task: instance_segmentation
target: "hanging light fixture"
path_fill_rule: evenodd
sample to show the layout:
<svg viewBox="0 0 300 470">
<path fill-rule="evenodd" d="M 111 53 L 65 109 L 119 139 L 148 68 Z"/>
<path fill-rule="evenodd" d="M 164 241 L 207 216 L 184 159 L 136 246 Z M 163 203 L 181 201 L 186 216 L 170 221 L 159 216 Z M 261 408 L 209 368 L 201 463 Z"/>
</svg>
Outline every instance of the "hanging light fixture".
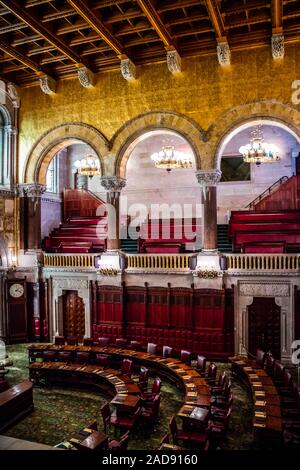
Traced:
<svg viewBox="0 0 300 470">
<path fill-rule="evenodd" d="M 173 146 L 163 146 L 161 151 L 153 153 L 150 158 L 154 161 L 155 167 L 165 169 L 169 172 L 173 169 L 184 168 L 192 168 L 193 163 L 192 158 L 190 155 L 183 153 L 185 152 L 176 151 Z"/>
<path fill-rule="evenodd" d="M 90 154 L 84 158 L 80 160 L 75 161 L 74 165 L 77 169 L 79 174 L 82 175 L 92 177 L 101 175 L 100 166 L 100 162 L 97 156 Z"/>
<path fill-rule="evenodd" d="M 239 152 L 243 155 L 244 162 L 249 163 L 254 163 L 258 166 L 262 163 L 269 163 L 276 162 L 280 160 L 279 149 L 273 144 L 269 144 L 264 141 L 261 125 L 258 125 L 251 133 L 251 138 L 249 143 L 239 148 Z"/>
</svg>

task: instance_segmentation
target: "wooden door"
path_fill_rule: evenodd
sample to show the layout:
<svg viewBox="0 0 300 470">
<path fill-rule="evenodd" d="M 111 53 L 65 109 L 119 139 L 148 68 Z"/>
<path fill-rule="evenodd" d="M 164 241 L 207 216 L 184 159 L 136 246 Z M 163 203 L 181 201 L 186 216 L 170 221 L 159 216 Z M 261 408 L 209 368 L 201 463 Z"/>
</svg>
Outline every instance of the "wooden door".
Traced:
<svg viewBox="0 0 300 470">
<path fill-rule="evenodd" d="M 85 333 L 85 312 L 84 303 L 81 297 L 79 297 L 77 291 L 67 291 L 63 297 L 63 323 L 64 335 L 65 337 L 72 336 L 77 336 L 81 342 Z"/>
<path fill-rule="evenodd" d="M 261 348 L 265 351 L 271 351 L 276 358 L 280 359 L 280 314 L 281 310 L 279 306 L 276 305 L 274 298 L 253 297 L 253 303 L 248 308 L 248 317 L 249 321 L 248 334 L 248 346 L 250 353 L 255 354 L 257 348 Z"/>
</svg>

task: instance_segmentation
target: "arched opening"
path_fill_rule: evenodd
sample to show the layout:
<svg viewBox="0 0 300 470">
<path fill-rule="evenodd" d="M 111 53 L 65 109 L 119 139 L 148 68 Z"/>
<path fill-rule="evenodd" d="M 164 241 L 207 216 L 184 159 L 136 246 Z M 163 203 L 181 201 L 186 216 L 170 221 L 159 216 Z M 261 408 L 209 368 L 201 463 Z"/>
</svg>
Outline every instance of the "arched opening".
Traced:
<svg viewBox="0 0 300 470">
<path fill-rule="evenodd" d="M 201 217 L 201 191 L 195 175 L 196 165 L 195 155 L 192 147 L 186 138 L 177 132 L 164 129 L 154 129 L 145 132 L 137 137 L 129 146 L 123 156 L 122 166 L 126 162 L 124 173 L 127 183 L 121 194 L 121 211 L 126 210 L 130 220 L 137 217 L 140 226 L 139 239 L 139 251 L 144 252 L 169 250 L 189 251 L 195 249 L 194 239 L 196 234 L 186 233 L 192 231 L 191 220 Z M 188 168 L 176 168 L 168 169 L 157 166 L 152 158 L 153 154 L 161 151 L 166 148 L 178 153 L 189 161 Z M 191 244 L 186 239 L 189 235 L 191 239 Z M 175 243 L 179 244 L 175 249 Z M 189 223 L 184 224 L 188 219 Z"/>
<path fill-rule="evenodd" d="M 39 174 L 43 173 L 46 187 L 46 191 L 43 195 L 41 201 L 41 238 L 47 237 L 62 221 L 65 221 L 74 216 L 80 217 L 83 216 L 94 215 L 93 208 L 95 205 L 95 214 L 98 201 L 97 198 L 101 199 L 105 197 L 105 192 L 101 190 L 102 187 L 100 183 L 101 174 L 90 177 L 85 175 L 80 174 L 77 163 L 89 156 L 99 158 L 95 150 L 88 144 L 82 141 L 72 139 L 72 140 L 67 139 L 60 144 L 57 150 L 57 146 L 53 147 L 52 151 L 47 153 L 47 158 L 44 159 L 41 165 Z M 95 203 L 93 206 L 93 199 Z"/>
<path fill-rule="evenodd" d="M 280 179 L 285 176 L 288 178 L 296 173 L 296 168 L 297 158 L 300 152 L 300 139 L 294 130 L 285 124 L 279 121 L 271 119 L 253 119 L 245 122 L 227 133 L 222 140 L 218 150 L 216 162 L 218 167 L 222 172 L 222 179 L 218 186 L 218 223 L 227 223 L 231 210 L 245 210 L 249 204 Z M 279 149 L 280 160 L 270 163 L 263 163 L 258 165 L 254 163 L 247 163 L 243 161 L 243 156 L 239 151 L 241 146 L 250 143 L 251 136 L 251 132 L 256 129 L 258 125 L 261 125 L 264 141 L 270 144 L 274 144 Z"/>
<path fill-rule="evenodd" d="M 12 147 L 10 143 L 11 120 L 10 115 L 6 108 L 4 106 L 0 106 L 0 186 L 10 187 L 11 183 L 11 174 L 12 162 L 13 156 L 11 152 Z"/>
</svg>

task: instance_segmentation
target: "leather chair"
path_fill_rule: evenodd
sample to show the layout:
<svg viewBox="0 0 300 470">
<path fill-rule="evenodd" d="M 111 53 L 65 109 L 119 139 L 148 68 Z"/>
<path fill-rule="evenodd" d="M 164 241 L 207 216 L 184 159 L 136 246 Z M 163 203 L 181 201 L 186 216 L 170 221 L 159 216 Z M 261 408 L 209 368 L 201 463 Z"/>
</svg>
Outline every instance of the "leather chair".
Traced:
<svg viewBox="0 0 300 470">
<path fill-rule="evenodd" d="M 197 355 L 197 359 L 196 368 L 197 372 L 201 375 L 204 375 L 206 371 L 206 362 L 207 360 L 205 356 L 201 355 Z"/>
<path fill-rule="evenodd" d="M 196 444 L 202 444 L 203 449 L 208 439 L 208 433 L 207 429 L 204 433 L 200 432 L 192 432 L 186 431 L 180 428 L 178 428 L 175 417 L 174 415 L 170 420 L 169 425 L 170 432 L 172 436 L 173 442 L 173 443 L 177 444 L 179 440 L 180 441 L 188 442 L 192 442 Z"/>
<path fill-rule="evenodd" d="M 153 343 L 148 343 L 147 348 L 147 352 L 152 355 L 156 355 L 157 348 L 157 344 Z"/>
<path fill-rule="evenodd" d="M 109 345 L 109 338 L 105 337 L 99 337 L 97 340 L 98 345 L 101 347 L 108 347 Z"/>
<path fill-rule="evenodd" d="M 118 348 L 124 348 L 124 350 L 127 346 L 127 339 L 123 338 L 116 338 L 115 343 Z"/>
<path fill-rule="evenodd" d="M 267 355 L 267 357 L 265 363 L 266 372 L 267 372 L 269 376 L 273 377 L 274 373 L 275 362 L 275 358 L 271 355 Z"/>
<path fill-rule="evenodd" d="M 141 411 L 141 407 L 138 407 L 134 414 L 130 416 L 128 415 L 117 415 L 116 410 L 112 413 L 110 420 L 110 423 L 116 426 L 130 430 L 135 428 L 140 417 Z"/>
<path fill-rule="evenodd" d="M 58 354 L 58 361 L 61 362 L 65 362 L 69 363 L 72 362 L 72 353 L 69 351 L 59 351 Z"/>
<path fill-rule="evenodd" d="M 217 382 L 216 385 L 211 387 L 211 391 L 210 389 L 212 395 L 222 395 L 223 390 L 224 392 L 224 387 L 228 379 L 225 371 L 223 371 L 222 374 L 220 374 Z"/>
<path fill-rule="evenodd" d="M 76 336 L 68 336 L 67 339 L 67 344 L 70 345 L 78 345 L 78 337 Z"/>
<path fill-rule="evenodd" d="M 128 443 L 130 432 L 131 431 L 127 431 L 119 440 L 115 439 L 109 439 L 108 448 L 109 450 L 116 451 L 122 451 L 127 450 Z"/>
<path fill-rule="evenodd" d="M 104 368 L 108 366 L 109 358 L 109 356 L 104 354 L 96 354 L 96 364 Z"/>
<path fill-rule="evenodd" d="M 88 352 L 83 352 L 81 351 L 76 353 L 76 363 L 81 364 L 88 364 L 90 360 L 90 353 Z"/>
<path fill-rule="evenodd" d="M 190 364 L 191 362 L 191 352 L 190 352 L 186 350 L 181 350 L 181 361 L 186 364 Z"/>
<path fill-rule="evenodd" d="M 163 346 L 163 349 L 162 354 L 164 358 L 170 357 L 172 353 L 173 349 L 172 347 L 167 346 Z"/>
<path fill-rule="evenodd" d="M 57 352 L 55 351 L 45 350 L 43 353 L 43 361 L 45 362 L 56 361 L 57 357 Z"/>
<path fill-rule="evenodd" d="M 276 386 L 282 386 L 283 384 L 283 379 L 285 371 L 285 367 L 280 361 L 276 360 L 274 366 L 274 370 L 273 381 Z"/>
<path fill-rule="evenodd" d="M 64 336 L 55 336 L 54 341 L 55 345 L 65 345 L 65 340 Z"/>
<path fill-rule="evenodd" d="M 262 349 L 258 348 L 256 352 L 256 364 L 263 368 L 266 358 L 266 351 L 265 353 Z"/>
<path fill-rule="evenodd" d="M 83 340 L 83 345 L 86 346 L 92 346 L 93 344 L 93 338 L 91 338 L 85 337 Z"/>
<path fill-rule="evenodd" d="M 151 389 L 141 393 L 141 398 L 144 405 L 153 403 L 153 401 L 156 395 L 160 393 L 161 389 L 161 380 L 159 377 L 155 377 Z"/>
<path fill-rule="evenodd" d="M 205 375 L 206 380 L 209 385 L 214 385 L 216 380 L 217 371 L 217 367 L 215 363 L 214 362 L 210 362 L 207 372 Z"/>
<path fill-rule="evenodd" d="M 160 402 L 160 400 L 161 396 L 159 392 L 155 397 L 153 401 L 150 406 L 144 405 L 146 406 L 142 406 L 141 412 L 141 416 L 146 420 L 152 422 L 156 421 L 158 419 Z"/>
<path fill-rule="evenodd" d="M 121 369 L 121 374 L 123 375 L 127 375 L 131 374 L 133 366 L 133 362 L 129 359 L 123 359 Z"/>
<path fill-rule="evenodd" d="M 145 391 L 147 389 L 148 385 L 149 371 L 147 368 L 143 367 L 141 367 L 138 379 L 138 384 L 141 390 L 141 391 Z"/>
<path fill-rule="evenodd" d="M 136 351 L 138 351 L 142 350 L 142 346 L 141 342 L 137 341 L 131 341 L 130 344 L 130 348 Z"/>
</svg>

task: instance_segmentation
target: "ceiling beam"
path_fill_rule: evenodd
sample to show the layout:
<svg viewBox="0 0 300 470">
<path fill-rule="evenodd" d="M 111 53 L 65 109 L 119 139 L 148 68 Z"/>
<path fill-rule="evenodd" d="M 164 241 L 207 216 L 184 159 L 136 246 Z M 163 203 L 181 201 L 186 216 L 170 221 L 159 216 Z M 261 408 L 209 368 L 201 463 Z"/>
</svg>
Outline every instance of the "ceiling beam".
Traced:
<svg viewBox="0 0 300 470">
<path fill-rule="evenodd" d="M 158 35 L 163 42 L 165 47 L 175 46 L 173 40 L 152 3 L 151 0 L 136 0 L 139 6 Z"/>
<path fill-rule="evenodd" d="M 80 0 L 66 0 L 82 18 L 99 34 L 100 38 L 104 40 L 115 52 L 120 57 L 123 53 L 123 46 L 112 34 L 109 30 L 102 22 L 88 7 L 84 1 Z"/>
<path fill-rule="evenodd" d="M 282 28 L 283 22 L 283 1 L 281 0 L 272 0 L 272 25 L 273 29 L 280 30 L 278 29 Z"/>
<path fill-rule="evenodd" d="M 61 40 L 53 34 L 37 19 L 27 13 L 26 9 L 21 7 L 17 1 L 13 0 L 0 0 L 0 5 L 5 7 L 28 26 L 35 32 L 40 35 L 74 63 L 77 65 L 82 65 L 82 61 L 80 57 L 68 46 Z"/>
<path fill-rule="evenodd" d="M 15 59 L 22 63 L 24 66 L 29 68 L 39 75 L 43 74 L 47 74 L 46 73 L 39 64 L 29 58 L 16 50 L 12 46 L 1 40 L 0 41 L 0 49 L 6 53 L 14 59 Z"/>
<path fill-rule="evenodd" d="M 218 6 L 217 0 L 205 0 L 205 2 L 211 21 L 215 31 L 216 32 L 217 40 L 225 39 L 226 37 L 225 29 L 223 19 Z"/>
</svg>

